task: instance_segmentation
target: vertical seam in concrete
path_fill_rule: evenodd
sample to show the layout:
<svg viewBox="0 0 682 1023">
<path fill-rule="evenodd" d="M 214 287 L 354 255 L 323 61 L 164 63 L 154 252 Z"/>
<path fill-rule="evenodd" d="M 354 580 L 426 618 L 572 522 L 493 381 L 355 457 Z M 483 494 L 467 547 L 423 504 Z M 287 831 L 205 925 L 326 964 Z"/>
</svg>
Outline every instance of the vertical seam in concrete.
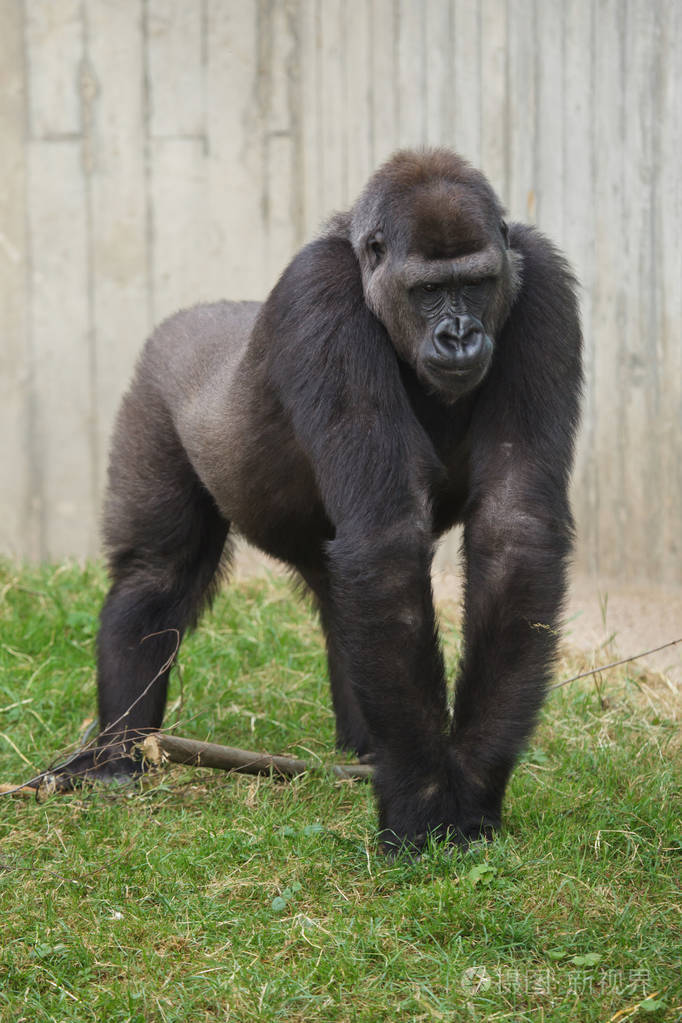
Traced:
<svg viewBox="0 0 682 1023">
<path fill-rule="evenodd" d="M 660 291 L 656 255 L 658 251 L 658 222 L 656 214 L 659 188 L 658 176 L 660 167 L 662 92 L 661 83 L 662 68 L 668 56 L 658 44 L 662 42 L 661 13 L 659 5 L 653 7 L 654 30 L 653 54 L 660 54 L 660 60 L 654 57 L 650 78 L 652 122 L 650 135 L 651 169 L 649 186 L 649 219 L 651 255 L 649 266 L 650 279 L 648 292 L 650 299 L 653 346 L 652 358 L 649 363 L 653 370 L 652 376 L 653 390 L 653 414 L 657 415 L 660 410 L 660 375 L 657 368 L 663 363 L 660 357 L 661 344 L 659 315 L 660 305 L 656 298 Z M 668 39 L 663 43 L 666 51 Z"/>
<path fill-rule="evenodd" d="M 269 186 L 269 145 L 270 125 L 268 115 L 270 110 L 271 92 L 271 59 L 272 4 L 271 0 L 258 0 L 257 7 L 257 75 L 256 90 L 260 130 L 260 160 L 261 164 L 260 207 L 264 232 L 265 250 L 265 266 L 271 268 L 272 240 L 271 235 L 271 216 Z"/>
<path fill-rule="evenodd" d="M 426 144 L 429 140 L 429 103 L 431 92 L 429 85 L 428 62 L 427 50 L 428 46 L 428 28 L 429 24 L 428 7 L 424 6 L 422 10 L 422 112 L 421 120 L 422 124 L 422 144 Z"/>
<path fill-rule="evenodd" d="M 346 7 L 345 0 L 340 0 L 339 9 L 340 36 L 342 40 L 340 50 L 341 80 L 341 103 L 343 107 L 343 114 L 342 119 L 345 125 L 348 112 L 348 100 L 350 76 L 350 60 L 346 48 L 346 39 L 345 35 L 346 23 Z M 344 209 L 349 205 L 348 200 L 349 163 L 350 157 L 349 148 L 344 144 L 342 148 L 342 180 L 343 198 L 342 205 Z"/>
<path fill-rule="evenodd" d="M 83 173 L 86 235 L 86 273 L 89 406 L 88 412 L 89 432 L 90 492 L 92 513 L 95 519 L 93 526 L 94 536 L 89 534 L 87 546 L 88 554 L 93 556 L 96 545 L 99 486 L 99 461 L 97 383 L 97 332 L 95 318 L 95 302 L 92 180 L 93 160 L 93 116 L 92 105 L 95 95 L 90 92 L 89 27 L 87 16 L 87 5 L 83 1 L 80 12 L 82 35 L 82 53 L 80 65 L 79 97 L 81 126 L 81 168 Z"/>
<path fill-rule="evenodd" d="M 629 7 L 627 1 L 623 6 L 617 30 L 620 46 L 619 59 L 619 69 L 620 85 L 619 94 L 621 98 L 617 114 L 622 154 L 626 154 L 626 125 L 625 104 L 622 98 L 626 96 L 628 74 L 627 63 L 627 43 L 630 30 Z M 626 310 L 622 287 L 619 288 L 616 294 L 616 320 L 618 327 L 617 358 L 618 371 L 619 417 L 622 410 L 622 398 L 627 391 L 625 377 L 625 372 L 627 365 Z M 619 195 L 620 201 L 619 220 L 620 224 L 629 224 L 625 209 L 625 174 L 626 160 L 621 161 L 621 172 L 619 184 Z M 623 484 L 625 476 L 624 444 L 617 444 L 617 490 L 620 495 L 625 495 Z M 627 528 L 621 515 L 617 515 L 615 525 L 618 547 L 623 551 L 629 571 L 629 553 L 624 543 Z M 625 231 L 627 249 L 630 249 L 632 240 Z M 623 500 L 621 507 L 627 517 L 628 512 L 626 504 Z"/>
<path fill-rule="evenodd" d="M 448 85 L 446 88 L 446 105 L 444 114 L 445 118 L 445 130 L 448 136 L 444 139 L 445 145 L 454 146 L 454 115 L 455 117 L 453 90 L 449 85 L 451 78 L 451 67 L 448 63 L 447 76 Z M 447 39 L 450 44 L 449 53 L 453 53 L 452 46 L 454 38 L 454 15 L 452 1 L 447 5 Z"/>
<path fill-rule="evenodd" d="M 291 156 L 291 180 L 290 213 L 294 229 L 294 244 L 297 249 L 304 240 L 303 156 L 302 124 L 301 53 L 301 11 L 300 0 L 291 0 L 286 9 L 288 30 L 293 43 L 287 57 L 287 68 L 288 114 L 292 145 Z"/>
<path fill-rule="evenodd" d="M 149 57 L 149 0 L 141 0 L 142 57 L 143 85 L 143 131 L 144 165 L 145 218 L 146 265 L 147 283 L 147 332 L 152 330 L 155 320 L 155 312 L 156 302 L 154 276 L 154 240 L 155 232 L 152 187 L 151 93 L 151 87 Z"/>
<path fill-rule="evenodd" d="M 349 195 L 349 175 L 348 171 L 349 147 L 347 89 L 345 85 L 341 92 L 342 115 L 341 119 L 342 131 L 341 141 L 342 153 L 342 191 L 344 208 L 348 205 Z M 349 62 L 347 48 L 346 13 L 346 0 L 341 0 L 339 11 L 339 26 L 340 46 L 339 50 L 340 58 L 348 69 Z"/>
<path fill-rule="evenodd" d="M 392 39 L 393 59 L 394 92 L 395 100 L 394 109 L 395 117 L 394 122 L 397 133 L 397 137 L 400 142 L 402 135 L 400 89 L 400 50 L 399 43 L 400 21 L 399 0 L 392 0 L 392 29 L 393 35 Z"/>
<path fill-rule="evenodd" d="M 483 61 L 482 2 L 477 5 L 477 41 L 478 83 L 478 150 L 479 166 L 482 162 L 483 158 L 483 104 L 481 98 L 483 86 Z M 482 167 L 483 172 L 487 174 L 487 169 Z"/>
<path fill-rule="evenodd" d="M 593 504 L 592 511 L 593 526 L 590 548 L 590 570 L 595 573 L 600 572 L 601 562 L 599 546 L 600 492 L 598 475 L 596 469 L 595 448 L 596 404 L 595 383 L 596 359 L 594 341 L 591 337 L 589 348 L 590 357 L 588 379 L 591 383 L 589 395 L 590 412 L 589 441 L 590 458 L 589 485 Z M 596 109 L 596 61 L 597 57 L 596 36 L 597 19 L 595 0 L 592 0 L 590 14 L 590 31 L 592 43 L 590 49 L 590 88 L 589 93 L 592 98 L 592 113 L 589 123 L 590 149 L 590 201 L 594 211 L 594 187 L 597 176 L 597 153 L 595 143 L 595 130 L 594 113 Z M 593 244 L 592 253 L 592 272 L 594 275 L 596 252 Z M 592 303 L 592 311 L 590 327 L 594 333 L 594 303 Z"/>
<path fill-rule="evenodd" d="M 421 66 L 420 70 L 421 84 L 420 82 L 421 115 L 420 120 L 421 124 L 420 143 L 422 145 L 426 144 L 427 104 L 427 84 L 426 31 L 426 15 L 419 18 L 420 36 L 420 62 Z"/>
<path fill-rule="evenodd" d="M 559 78 L 561 85 L 562 133 L 561 158 L 561 192 L 562 196 L 561 209 L 561 236 L 560 243 L 564 248 L 566 240 L 566 228 L 565 205 L 564 197 L 566 193 L 566 150 L 565 146 L 566 124 L 566 85 L 565 78 L 566 56 L 566 24 L 567 20 L 566 5 L 562 2 L 560 6 L 561 28 L 560 50 L 561 58 L 561 66 Z"/>
<path fill-rule="evenodd" d="M 510 189 L 511 185 L 511 130 L 510 101 L 511 79 L 510 54 L 510 27 L 509 6 L 510 0 L 506 0 L 505 7 L 505 63 L 504 132 L 504 159 L 505 193 L 504 199 L 505 207 L 509 210 L 511 203 Z"/>
<path fill-rule="evenodd" d="M 458 152 L 460 149 L 457 137 L 458 128 L 457 117 L 457 110 L 459 98 L 456 89 L 456 80 L 453 72 L 451 80 L 452 83 L 450 107 L 451 111 L 450 130 L 451 139 L 450 143 Z M 450 0 L 449 7 L 449 53 L 455 54 L 456 38 L 456 15 L 455 0 Z"/>
<path fill-rule="evenodd" d="M 376 113 L 373 69 L 371 56 L 374 50 L 374 24 L 375 4 L 370 2 L 367 6 L 368 26 L 368 46 L 367 50 L 368 68 L 368 141 L 370 166 L 373 172 L 376 165 L 376 145 L 375 122 Z"/>
<path fill-rule="evenodd" d="M 534 213 L 536 225 L 540 220 L 541 214 L 539 188 L 541 166 L 539 141 L 540 133 L 540 91 L 542 86 L 541 75 L 541 59 L 539 51 L 538 0 L 533 0 L 532 9 L 533 24 L 532 28 L 533 50 L 533 107 L 532 172 L 533 208 L 529 209 L 528 196 L 526 192 L 526 210 L 530 220 L 530 214 Z"/>
<path fill-rule="evenodd" d="M 32 131 L 31 118 L 31 65 L 28 45 L 25 7 L 22 3 L 22 32 L 25 96 L 24 116 L 27 171 L 24 184 L 25 205 L 26 261 L 26 292 L 28 313 L 25 326 L 28 369 L 26 388 L 26 445 L 28 461 L 26 504 L 26 517 L 31 533 L 35 532 L 30 546 L 33 554 L 41 561 L 46 555 L 46 527 L 43 458 L 38 445 L 38 406 L 36 390 L 36 358 L 34 328 L 34 297 L 33 280 L 34 276 L 33 243 L 29 205 L 29 191 Z"/>
<path fill-rule="evenodd" d="M 567 17 L 564 3 L 561 6 L 562 13 L 561 36 L 561 123 L 562 127 L 561 136 L 561 151 L 562 175 L 566 165 L 567 146 L 566 131 L 568 107 L 568 92 L 566 80 L 566 37 Z M 566 190 L 562 184 L 561 216 L 562 222 L 562 238 L 561 243 L 564 248 L 566 244 L 565 225 Z"/>
<path fill-rule="evenodd" d="M 368 27 L 368 42 L 367 55 L 368 67 L 367 71 L 368 77 L 368 139 L 370 166 L 373 171 L 376 166 L 376 134 L 375 130 L 376 104 L 372 58 L 374 50 L 374 26 L 375 4 L 371 3 L 367 5 Z"/>
<path fill-rule="evenodd" d="M 316 233 L 319 228 L 320 215 L 324 215 L 324 185 L 325 171 L 324 148 L 322 144 L 322 115 L 321 60 L 322 34 L 320 10 L 320 0 L 314 0 L 314 32 L 315 44 L 314 49 L 316 90 L 315 91 L 315 118 L 316 130 L 315 134 L 317 155 L 316 164 L 317 177 L 316 186 L 317 195 L 316 200 Z"/>
<path fill-rule="evenodd" d="M 209 155 L 210 141 L 208 123 L 208 92 L 207 85 L 208 63 L 208 0 L 201 0 L 200 17 L 200 46 L 201 80 L 202 122 L 202 128 L 201 137 L 203 145 L 203 155 L 206 159 Z"/>
<path fill-rule="evenodd" d="M 648 55 L 653 56 L 650 77 L 650 108 L 651 112 L 649 204 L 649 305 L 650 335 L 653 339 L 651 357 L 648 361 L 650 385 L 647 389 L 647 411 L 650 422 L 660 422 L 660 366 L 664 365 L 661 351 L 663 346 L 660 331 L 661 290 L 659 286 L 660 275 L 657 271 L 657 255 L 659 248 L 657 211 L 658 207 L 660 152 L 660 137 L 662 101 L 661 69 L 668 56 L 660 45 L 662 40 L 661 15 L 660 7 L 656 5 L 653 10 L 654 25 L 653 30 L 654 41 Z M 659 577 L 665 560 L 666 530 L 655 527 L 656 514 L 652 508 L 647 519 L 652 526 L 647 530 L 646 540 L 650 570 Z M 656 481 L 661 478 L 663 463 L 660 454 L 660 445 L 654 444 L 653 456 L 649 465 L 649 492 L 654 493 Z"/>
</svg>

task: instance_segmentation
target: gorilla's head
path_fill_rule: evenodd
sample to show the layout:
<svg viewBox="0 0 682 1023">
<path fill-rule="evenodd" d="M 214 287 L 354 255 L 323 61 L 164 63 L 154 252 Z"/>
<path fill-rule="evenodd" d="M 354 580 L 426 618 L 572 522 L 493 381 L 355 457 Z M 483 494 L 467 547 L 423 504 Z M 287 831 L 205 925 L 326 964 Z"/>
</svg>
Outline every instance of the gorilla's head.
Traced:
<svg viewBox="0 0 682 1023">
<path fill-rule="evenodd" d="M 373 175 L 351 212 L 350 238 L 361 267 L 366 303 L 385 326 L 400 357 L 413 366 L 422 381 L 445 400 L 452 402 L 479 384 L 490 366 L 496 336 L 506 319 L 520 285 L 520 256 L 511 250 L 501 204 L 484 176 L 455 154 L 443 149 L 418 152 L 399 151 Z"/>
</svg>

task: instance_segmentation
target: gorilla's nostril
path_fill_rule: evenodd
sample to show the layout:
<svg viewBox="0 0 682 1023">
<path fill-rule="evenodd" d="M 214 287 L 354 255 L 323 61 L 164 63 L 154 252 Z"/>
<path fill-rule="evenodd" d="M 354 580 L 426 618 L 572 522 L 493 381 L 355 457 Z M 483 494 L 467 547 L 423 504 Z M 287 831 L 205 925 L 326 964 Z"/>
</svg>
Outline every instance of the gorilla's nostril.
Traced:
<svg viewBox="0 0 682 1023">
<path fill-rule="evenodd" d="M 452 350 L 450 357 L 455 367 L 463 369 L 468 368 L 473 363 L 478 361 L 482 352 L 484 341 L 484 336 L 480 330 L 469 334 L 460 340 Z"/>
<path fill-rule="evenodd" d="M 471 331 L 459 339 L 459 347 L 461 350 L 469 355 L 475 354 L 481 347 L 483 334 L 479 331 Z"/>
<path fill-rule="evenodd" d="M 444 357 L 450 357 L 454 349 L 458 343 L 458 339 L 457 335 L 450 326 L 449 323 L 443 323 L 438 326 L 434 332 L 433 341 L 436 352 Z"/>
</svg>

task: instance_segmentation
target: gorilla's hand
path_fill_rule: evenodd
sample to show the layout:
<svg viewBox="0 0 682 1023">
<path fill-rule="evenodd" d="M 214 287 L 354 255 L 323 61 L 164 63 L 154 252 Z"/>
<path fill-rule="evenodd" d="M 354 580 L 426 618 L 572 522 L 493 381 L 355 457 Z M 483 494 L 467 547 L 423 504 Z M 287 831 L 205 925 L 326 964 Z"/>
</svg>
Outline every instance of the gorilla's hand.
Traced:
<svg viewBox="0 0 682 1023">
<path fill-rule="evenodd" d="M 413 852 L 421 850 L 430 837 L 456 845 L 465 846 L 481 837 L 489 841 L 500 827 L 501 797 L 491 797 L 464 775 L 456 760 L 454 749 L 448 745 L 437 763 L 435 758 L 426 770 L 418 766 L 382 759 L 378 762 L 374 779 L 379 812 L 380 842 L 385 852 L 396 853 L 402 850 Z"/>
</svg>

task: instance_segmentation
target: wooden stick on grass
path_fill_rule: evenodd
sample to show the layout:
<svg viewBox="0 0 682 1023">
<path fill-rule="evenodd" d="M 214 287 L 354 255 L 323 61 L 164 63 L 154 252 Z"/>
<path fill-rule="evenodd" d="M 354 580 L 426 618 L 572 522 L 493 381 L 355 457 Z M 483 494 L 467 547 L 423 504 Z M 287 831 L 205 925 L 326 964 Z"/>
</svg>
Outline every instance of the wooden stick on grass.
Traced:
<svg viewBox="0 0 682 1023">
<path fill-rule="evenodd" d="M 154 733 L 141 744 L 142 753 L 153 763 L 155 759 L 154 744 L 158 746 L 167 759 L 172 762 L 252 774 L 267 774 L 271 772 L 289 777 L 302 774 L 318 766 L 306 761 L 289 757 L 255 752 L 208 742 L 179 737 L 162 733 Z M 370 779 L 373 771 L 371 765 L 353 763 L 347 764 L 320 765 L 321 769 L 339 778 L 361 780 Z"/>
<path fill-rule="evenodd" d="M 292 778 L 318 766 L 295 758 L 266 754 L 154 732 L 139 744 L 143 754 L 150 763 L 158 765 L 164 757 L 171 762 L 229 770 L 252 774 L 268 774 L 272 772 Z M 682 643 L 682 636 L 660 646 L 579 674 L 559 682 L 549 687 L 550 692 L 578 680 L 638 659 L 659 651 Z M 371 778 L 374 769 L 368 764 L 351 763 L 347 764 L 320 765 L 321 769 L 339 778 L 353 780 L 366 780 Z M 0 796 L 17 794 L 24 795 L 33 792 L 48 772 L 44 773 L 20 785 L 0 784 Z M 138 699 L 142 698 L 159 675 L 158 673 Z"/>
</svg>

